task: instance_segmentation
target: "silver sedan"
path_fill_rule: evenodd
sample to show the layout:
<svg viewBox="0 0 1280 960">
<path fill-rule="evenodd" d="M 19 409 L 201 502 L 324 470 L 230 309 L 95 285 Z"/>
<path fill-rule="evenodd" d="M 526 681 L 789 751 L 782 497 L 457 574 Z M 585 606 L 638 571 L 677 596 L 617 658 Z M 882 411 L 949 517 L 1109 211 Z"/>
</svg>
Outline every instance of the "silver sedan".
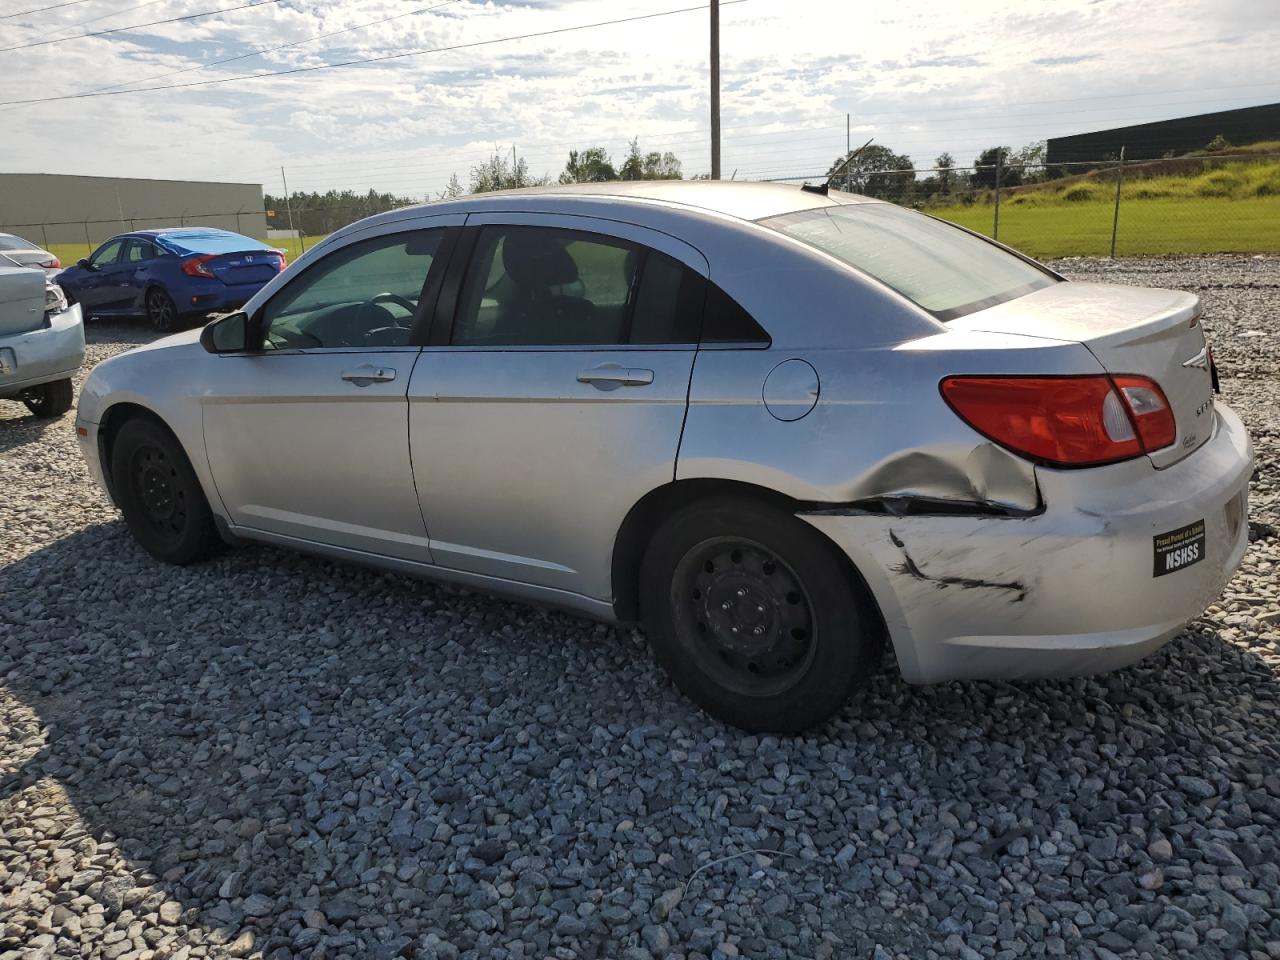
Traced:
<svg viewBox="0 0 1280 960">
<path fill-rule="evenodd" d="M 919 213 L 831 190 L 754 184 L 695 182 L 598 184 L 479 196 L 383 214 L 339 230 L 266 286 L 241 312 L 99 364 L 84 386 L 76 425 L 86 459 L 140 543 L 162 561 L 190 564 L 224 541 L 259 540 L 571 608 L 610 621 L 642 621 L 658 660 L 693 701 L 742 728 L 794 732 L 827 718 L 875 668 L 887 641 L 906 681 L 1064 676 L 1122 667 L 1165 643 L 1217 595 L 1246 550 L 1251 443 L 1237 416 L 1214 398 L 1214 373 L 1193 294 L 1070 282 L 1011 250 Z"/>
</svg>

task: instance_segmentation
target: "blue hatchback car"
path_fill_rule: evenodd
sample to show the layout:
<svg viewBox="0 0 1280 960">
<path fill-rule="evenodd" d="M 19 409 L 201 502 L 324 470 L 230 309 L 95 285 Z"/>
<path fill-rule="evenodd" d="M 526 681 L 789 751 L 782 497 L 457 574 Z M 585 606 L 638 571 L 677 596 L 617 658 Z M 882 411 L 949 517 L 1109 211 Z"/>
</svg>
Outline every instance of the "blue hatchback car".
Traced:
<svg viewBox="0 0 1280 960">
<path fill-rule="evenodd" d="M 71 301 L 80 303 L 84 316 L 144 316 L 159 331 L 175 330 L 184 320 L 239 308 L 287 265 L 283 252 L 254 239 L 233 232 L 210 228 L 167 228 L 136 231 L 111 238 L 85 259 L 61 272 L 56 280 Z"/>
</svg>

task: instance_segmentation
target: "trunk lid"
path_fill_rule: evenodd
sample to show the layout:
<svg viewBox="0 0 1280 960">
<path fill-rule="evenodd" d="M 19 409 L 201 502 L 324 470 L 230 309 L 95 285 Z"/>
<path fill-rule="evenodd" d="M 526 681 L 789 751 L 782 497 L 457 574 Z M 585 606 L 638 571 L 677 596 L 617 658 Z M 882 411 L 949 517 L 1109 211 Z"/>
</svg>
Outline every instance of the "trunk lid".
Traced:
<svg viewBox="0 0 1280 960">
<path fill-rule="evenodd" d="M 948 327 L 1075 341 L 1084 345 L 1109 373 L 1143 375 L 1158 383 L 1172 408 L 1178 432 L 1173 444 L 1149 455 L 1157 469 L 1178 462 L 1209 439 L 1212 426 L 1213 389 L 1206 341 L 1199 321 L 1201 306 L 1198 296 L 1179 291 L 1089 283 L 1063 282 L 949 322 Z"/>
<path fill-rule="evenodd" d="M 46 251 L 34 249 L 11 249 L 2 251 L 5 256 L 24 266 L 28 266 L 40 269 L 45 269 L 44 264 L 53 261 L 53 256 Z"/>
<path fill-rule="evenodd" d="M 38 329 L 44 325 L 46 280 L 43 270 L 11 266 L 0 266 L 0 337 L 24 333 Z"/>
<path fill-rule="evenodd" d="M 280 272 L 281 256 L 273 251 L 257 249 L 222 254 L 204 262 L 204 266 L 226 285 L 236 285 L 253 283 L 264 284 Z"/>
</svg>

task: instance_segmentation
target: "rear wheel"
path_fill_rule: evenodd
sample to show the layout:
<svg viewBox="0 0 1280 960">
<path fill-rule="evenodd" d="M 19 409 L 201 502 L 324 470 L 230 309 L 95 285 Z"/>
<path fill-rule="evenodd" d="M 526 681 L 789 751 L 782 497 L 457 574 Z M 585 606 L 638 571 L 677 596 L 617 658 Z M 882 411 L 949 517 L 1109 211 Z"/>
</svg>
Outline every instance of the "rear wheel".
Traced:
<svg viewBox="0 0 1280 960">
<path fill-rule="evenodd" d="M 73 385 L 70 378 L 38 385 L 29 389 L 22 394 L 21 399 L 30 412 L 37 417 L 55 417 L 64 414 L 71 408 L 73 401 Z"/>
<path fill-rule="evenodd" d="M 176 329 L 178 322 L 178 312 L 173 300 L 163 289 L 154 288 L 147 292 L 145 302 L 147 319 L 156 330 L 162 332 L 170 332 Z"/>
<path fill-rule="evenodd" d="M 656 657 L 681 690 L 711 715 L 749 731 L 799 732 L 827 718 L 844 704 L 851 690 L 874 671 L 882 644 L 877 616 L 869 610 L 841 557 L 821 535 L 792 515 L 759 501 L 728 498 L 691 505 L 669 518 L 653 536 L 641 565 L 641 611 Z"/>
<path fill-rule="evenodd" d="M 142 546 L 158 560 L 183 566 L 205 557 L 215 550 L 219 542 L 208 503 L 184 451 L 170 432 L 149 420 L 133 419 L 123 424 L 114 440 L 111 456 L 113 489 L 129 529 Z"/>
</svg>

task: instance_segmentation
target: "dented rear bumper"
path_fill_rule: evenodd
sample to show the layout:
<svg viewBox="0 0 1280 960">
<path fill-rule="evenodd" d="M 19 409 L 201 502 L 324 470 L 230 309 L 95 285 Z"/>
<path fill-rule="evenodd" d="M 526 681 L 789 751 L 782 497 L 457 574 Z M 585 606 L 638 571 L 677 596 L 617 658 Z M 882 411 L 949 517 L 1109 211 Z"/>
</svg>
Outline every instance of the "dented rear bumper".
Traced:
<svg viewBox="0 0 1280 960">
<path fill-rule="evenodd" d="M 879 603 L 904 679 L 916 683 L 969 678 L 1006 679 L 1071 676 L 1105 671 L 1132 663 L 1173 637 L 1215 599 L 1240 562 L 1248 543 L 1247 488 L 1254 457 L 1248 436 L 1235 412 L 1222 405 L 1214 413 L 1213 438 L 1188 458 L 1159 471 L 1145 458 L 1087 470 L 1036 469 L 1044 509 L 1026 516 L 889 515 L 853 510 L 801 514 L 849 554 Z M 1176 560 L 1197 559 L 1156 576 L 1156 563 L 1168 564 L 1169 538 L 1155 539 L 1178 530 L 1189 546 Z M 1202 542 L 1196 523 L 1204 521 Z"/>
</svg>

